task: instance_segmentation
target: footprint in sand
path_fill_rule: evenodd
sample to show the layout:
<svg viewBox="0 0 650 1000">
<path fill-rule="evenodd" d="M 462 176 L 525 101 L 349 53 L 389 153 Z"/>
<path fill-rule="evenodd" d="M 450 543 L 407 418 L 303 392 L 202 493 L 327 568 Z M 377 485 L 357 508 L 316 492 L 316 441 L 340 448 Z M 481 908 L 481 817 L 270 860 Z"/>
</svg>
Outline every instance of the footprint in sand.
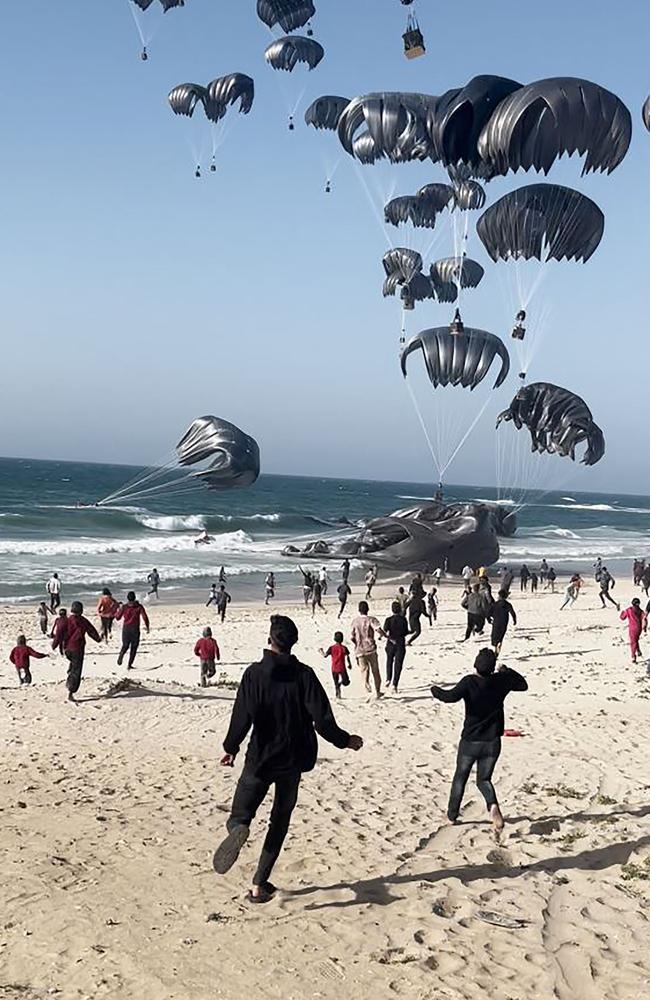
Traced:
<svg viewBox="0 0 650 1000">
<path fill-rule="evenodd" d="M 510 852 L 502 848 L 494 848 L 488 852 L 486 858 L 488 862 L 498 865 L 509 867 L 513 865 L 513 859 Z"/>
</svg>

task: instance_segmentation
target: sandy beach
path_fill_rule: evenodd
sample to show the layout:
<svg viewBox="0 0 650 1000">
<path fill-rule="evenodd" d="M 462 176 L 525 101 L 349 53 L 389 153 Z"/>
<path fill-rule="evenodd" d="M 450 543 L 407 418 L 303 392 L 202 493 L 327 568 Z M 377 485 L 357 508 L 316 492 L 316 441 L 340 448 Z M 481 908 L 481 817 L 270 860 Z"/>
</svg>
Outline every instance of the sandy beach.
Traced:
<svg viewBox="0 0 650 1000">
<path fill-rule="evenodd" d="M 356 756 L 322 744 L 317 769 L 305 778 L 289 837 L 273 878 L 282 891 L 267 907 L 251 908 L 243 898 L 261 845 L 265 806 L 237 866 L 220 880 L 210 868 L 242 761 L 232 773 L 217 766 L 235 691 L 223 686 L 200 690 L 193 643 L 215 616 L 199 605 L 149 607 L 153 624 L 131 676 L 139 688 L 109 697 L 108 686 L 125 675 L 115 662 L 117 638 L 109 649 L 89 645 L 79 706 L 67 704 L 59 654 L 33 664 L 34 687 L 20 690 L 7 656 L 19 629 L 41 650 L 33 608 L 5 608 L 0 614 L 2 743 L 5 766 L 0 794 L 3 834 L 0 993 L 3 997 L 119 998 L 201 1000 L 207 997 L 336 998 L 364 995 L 452 1000 L 477 997 L 637 1000 L 648 991 L 647 924 L 650 901 L 650 806 L 646 768 L 650 683 L 629 661 L 625 629 L 614 609 L 601 610 L 593 582 L 572 610 L 559 614 L 560 595 L 514 596 L 521 623 L 506 639 L 503 660 L 527 676 L 531 690 L 508 699 L 507 724 L 525 735 L 507 739 L 495 779 L 508 821 L 501 845 L 494 843 L 479 794 L 470 783 L 458 827 L 447 824 L 445 810 L 463 709 L 432 702 L 430 682 L 451 683 L 469 670 L 481 640 L 458 644 L 464 620 L 456 587 L 442 586 L 439 622 L 408 652 L 401 695 L 368 702 L 357 672 L 336 711 L 342 726 L 365 737 L 365 749 Z M 215 629 L 227 678 L 234 682 L 265 645 L 268 608 L 236 605 L 223 626 Z M 273 608 L 293 615 L 300 629 L 299 657 L 316 667 L 330 695 L 332 678 L 317 648 L 328 643 L 336 626 L 333 600 L 316 620 L 280 599 Z M 391 592 L 378 588 L 372 610 L 382 619 L 388 611 Z M 619 600 L 631 598 L 631 585 L 619 584 Z M 342 622 L 348 633 L 353 603 Z"/>
</svg>

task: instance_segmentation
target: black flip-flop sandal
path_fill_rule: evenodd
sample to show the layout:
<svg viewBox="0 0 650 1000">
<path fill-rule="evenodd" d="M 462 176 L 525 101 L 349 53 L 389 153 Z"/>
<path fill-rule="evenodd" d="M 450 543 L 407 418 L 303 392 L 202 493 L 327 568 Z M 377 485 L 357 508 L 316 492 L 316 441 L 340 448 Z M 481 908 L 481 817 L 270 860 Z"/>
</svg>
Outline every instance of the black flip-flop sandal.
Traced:
<svg viewBox="0 0 650 1000">
<path fill-rule="evenodd" d="M 236 862 L 243 847 L 247 841 L 249 836 L 249 827 L 242 825 L 235 827 L 227 836 L 214 853 L 213 860 L 213 867 L 216 873 L 221 875 L 227 873 L 233 866 Z"/>
</svg>

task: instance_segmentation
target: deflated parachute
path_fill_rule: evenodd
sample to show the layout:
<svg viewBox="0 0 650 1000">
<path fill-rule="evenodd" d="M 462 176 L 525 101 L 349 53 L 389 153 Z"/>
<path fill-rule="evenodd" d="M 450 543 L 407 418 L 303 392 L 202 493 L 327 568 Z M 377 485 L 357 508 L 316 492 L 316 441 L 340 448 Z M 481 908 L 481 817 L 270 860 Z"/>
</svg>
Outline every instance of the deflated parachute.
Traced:
<svg viewBox="0 0 650 1000">
<path fill-rule="evenodd" d="M 235 105 L 239 101 L 239 112 L 247 115 L 251 110 L 254 98 L 254 81 L 247 75 L 240 73 L 233 73 L 214 80 L 206 87 L 193 83 L 181 84 L 172 89 L 168 96 L 169 103 L 175 114 L 191 117 L 198 103 L 202 104 L 207 118 L 215 124 L 226 115 L 229 106 Z"/>
<path fill-rule="evenodd" d="M 320 63 L 325 54 L 322 45 L 312 38 L 297 35 L 283 37 L 271 43 L 265 51 L 265 60 L 275 69 L 290 72 L 300 63 L 305 63 L 311 71 Z"/>
<path fill-rule="evenodd" d="M 575 452 L 578 445 L 586 443 L 587 447 L 581 461 L 588 466 L 596 464 L 604 455 L 605 443 L 602 431 L 595 423 L 591 412 L 582 398 L 565 389 L 547 382 L 538 382 L 521 388 L 507 409 L 499 415 L 496 427 L 503 421 L 512 421 L 518 430 L 527 427 L 530 432 L 533 452 L 545 452 L 575 459 Z"/>
<path fill-rule="evenodd" d="M 434 112 L 438 98 L 426 94 L 395 92 L 381 92 L 354 98 L 342 113 L 338 125 L 339 138 L 345 150 L 352 156 L 358 156 L 355 140 L 361 135 L 369 134 L 373 143 L 374 159 L 386 158 L 395 163 L 426 159 L 432 156 L 433 150 L 428 131 L 428 119 Z"/>
<path fill-rule="evenodd" d="M 191 466 L 208 461 L 207 467 L 192 473 L 192 477 L 200 479 L 209 487 L 216 490 L 221 490 L 252 485 L 260 474 L 260 456 L 258 444 L 253 438 L 228 421 L 212 416 L 204 416 L 195 419 L 175 448 L 180 466 Z"/>
<path fill-rule="evenodd" d="M 503 342 L 493 334 L 482 330 L 465 327 L 463 333 L 452 333 L 449 327 L 440 327 L 426 330 L 411 338 L 401 353 L 400 360 L 403 375 L 407 377 L 407 358 L 415 352 L 421 350 L 429 379 L 434 386 L 460 385 L 474 390 L 487 374 L 495 358 L 499 358 L 502 365 L 493 388 L 499 387 L 506 380 L 510 365 L 509 354 Z"/>
<path fill-rule="evenodd" d="M 271 28 L 279 25 L 284 32 L 291 32 L 306 25 L 315 14 L 315 7 L 312 0 L 257 0 L 257 15 L 261 21 Z"/>
<path fill-rule="evenodd" d="M 305 113 L 305 123 L 317 129 L 325 129 L 333 131 L 337 129 L 339 120 L 341 115 L 349 103 L 349 99 L 344 97 L 326 95 L 318 98 L 311 104 Z"/>
<path fill-rule="evenodd" d="M 617 96 L 600 86 L 586 80 L 567 77 L 558 77 L 538 81 L 515 90 L 497 106 L 479 136 L 477 147 L 480 158 L 490 165 L 495 173 L 504 175 L 511 171 L 532 169 L 547 173 L 557 158 L 578 153 L 585 156 L 583 174 L 593 171 L 611 172 L 622 161 L 629 147 L 632 129 L 630 112 Z"/>
<path fill-rule="evenodd" d="M 546 259 L 587 261 L 597 249 L 604 231 L 604 215 L 594 202 L 577 191 L 557 185 L 545 184 L 534 184 L 516 190 L 504 196 L 486 210 L 477 222 L 477 233 L 492 259 Z"/>
</svg>

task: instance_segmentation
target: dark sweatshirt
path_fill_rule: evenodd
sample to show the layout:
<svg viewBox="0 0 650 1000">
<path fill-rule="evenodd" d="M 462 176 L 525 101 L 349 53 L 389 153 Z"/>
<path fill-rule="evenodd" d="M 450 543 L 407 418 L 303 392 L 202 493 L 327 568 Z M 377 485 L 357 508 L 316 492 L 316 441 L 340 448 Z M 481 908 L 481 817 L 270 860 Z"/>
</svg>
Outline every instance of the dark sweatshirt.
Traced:
<svg viewBox="0 0 650 1000">
<path fill-rule="evenodd" d="M 257 777 L 271 781 L 286 774 L 313 770 L 317 759 L 317 733 L 339 749 L 346 749 L 351 736 L 337 725 L 327 695 L 311 667 L 301 664 L 294 655 L 279 655 L 265 650 L 262 660 L 249 666 L 242 677 L 233 709 L 229 730 L 223 745 L 226 753 L 236 755 L 251 728 L 252 732 L 246 756 L 246 769 Z"/>
<path fill-rule="evenodd" d="M 470 741 L 491 741 L 502 736 L 504 731 L 504 700 L 511 691 L 526 691 L 528 687 L 525 678 L 515 671 L 508 668 L 502 668 L 497 672 L 485 677 L 475 674 L 465 676 L 452 689 L 443 689 L 437 686 L 430 688 L 434 698 L 447 703 L 452 703 L 465 700 L 465 720 L 461 738 Z"/>
</svg>

